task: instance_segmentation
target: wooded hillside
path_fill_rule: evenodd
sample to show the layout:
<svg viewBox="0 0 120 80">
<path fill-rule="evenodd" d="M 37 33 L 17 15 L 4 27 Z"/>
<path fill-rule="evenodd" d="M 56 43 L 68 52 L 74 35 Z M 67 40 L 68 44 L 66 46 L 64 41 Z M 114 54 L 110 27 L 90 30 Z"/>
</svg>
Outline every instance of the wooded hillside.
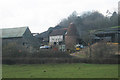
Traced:
<svg viewBox="0 0 120 80">
<path fill-rule="evenodd" d="M 108 28 L 115 26 L 118 26 L 118 18 L 119 16 L 117 12 L 110 13 L 112 14 L 110 15 L 104 15 L 101 13 L 97 11 L 95 11 L 89 12 L 91 11 L 86 12 L 83 14 L 79 16 L 78 17 L 78 13 L 75 11 L 70 15 L 69 16 L 69 17 L 62 20 L 61 21 L 59 24 L 54 27 L 50 27 L 46 32 L 42 33 L 41 32 L 41 36 L 45 36 L 44 37 L 48 36 L 51 31 L 55 29 L 63 28 L 67 28 L 72 21 L 76 26 L 80 36 L 83 40 L 87 41 L 89 39 L 87 39 L 89 34 L 93 32 L 94 30 Z"/>
</svg>

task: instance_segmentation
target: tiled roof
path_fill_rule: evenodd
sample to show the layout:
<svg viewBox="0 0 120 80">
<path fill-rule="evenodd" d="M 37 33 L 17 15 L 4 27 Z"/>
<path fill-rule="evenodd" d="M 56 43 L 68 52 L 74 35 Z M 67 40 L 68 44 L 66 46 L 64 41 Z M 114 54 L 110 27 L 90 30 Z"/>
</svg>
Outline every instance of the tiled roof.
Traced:
<svg viewBox="0 0 120 80">
<path fill-rule="evenodd" d="M 62 35 L 66 35 L 65 34 L 67 30 L 66 28 L 61 28 L 63 29 L 59 29 L 53 30 L 50 34 L 50 36 Z"/>
</svg>

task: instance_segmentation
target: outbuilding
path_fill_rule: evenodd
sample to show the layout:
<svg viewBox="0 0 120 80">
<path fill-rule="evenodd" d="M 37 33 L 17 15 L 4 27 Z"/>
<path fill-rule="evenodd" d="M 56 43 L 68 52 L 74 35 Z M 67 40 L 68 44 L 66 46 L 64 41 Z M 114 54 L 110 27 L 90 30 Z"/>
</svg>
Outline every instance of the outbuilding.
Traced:
<svg viewBox="0 0 120 80">
<path fill-rule="evenodd" d="M 3 46 L 8 44 L 11 43 L 17 43 L 19 45 L 26 46 L 27 48 L 31 46 L 34 47 L 39 47 L 40 44 L 38 40 L 34 37 L 33 36 L 31 33 L 30 29 L 27 27 L 18 27 L 16 28 L 8 28 L 0 29 L 1 32 L 2 30 L 2 44 Z"/>
</svg>

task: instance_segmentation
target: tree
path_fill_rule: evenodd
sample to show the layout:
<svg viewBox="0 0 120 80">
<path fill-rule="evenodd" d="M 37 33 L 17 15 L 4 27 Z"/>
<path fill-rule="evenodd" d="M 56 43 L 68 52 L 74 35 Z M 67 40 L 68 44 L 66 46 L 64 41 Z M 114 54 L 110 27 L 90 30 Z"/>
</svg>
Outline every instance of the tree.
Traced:
<svg viewBox="0 0 120 80">
<path fill-rule="evenodd" d="M 79 35 L 84 41 L 88 42 L 89 38 L 89 32 L 91 32 L 99 29 L 108 28 L 113 26 L 117 26 L 118 24 L 118 17 L 120 17 L 116 12 L 113 12 L 112 16 L 105 16 L 101 13 L 97 11 L 95 11 L 89 12 L 91 11 L 86 12 L 83 14 L 79 16 L 78 17 L 78 13 L 75 11 L 70 15 L 69 14 L 68 18 L 63 19 L 58 25 L 63 27 L 60 28 L 64 28 L 68 27 L 71 22 L 72 22 L 76 25 L 77 29 L 78 33 L 79 31 Z M 119 21 L 120 23 L 120 18 Z"/>
<path fill-rule="evenodd" d="M 118 24 L 118 16 L 117 12 L 113 12 L 112 16 L 110 18 L 112 27 L 113 26 L 117 26 Z"/>
</svg>

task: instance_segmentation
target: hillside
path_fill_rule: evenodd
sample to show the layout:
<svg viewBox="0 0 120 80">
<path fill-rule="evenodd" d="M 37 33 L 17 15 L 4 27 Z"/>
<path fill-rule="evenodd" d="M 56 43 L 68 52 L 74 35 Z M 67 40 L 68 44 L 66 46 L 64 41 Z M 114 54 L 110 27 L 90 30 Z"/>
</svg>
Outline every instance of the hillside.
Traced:
<svg viewBox="0 0 120 80">
<path fill-rule="evenodd" d="M 42 38 L 47 38 L 52 31 L 58 29 L 62 28 L 63 27 L 58 25 L 54 27 L 51 27 L 46 31 L 42 33 L 39 34 L 39 37 Z"/>
<path fill-rule="evenodd" d="M 76 12 L 74 12 L 70 15 L 69 16 L 69 17 L 62 20 L 61 21 L 59 24 L 54 27 L 50 27 L 47 31 L 44 32 L 39 35 L 41 37 L 48 37 L 51 32 L 56 29 L 65 28 L 67 28 L 72 21 L 75 25 L 76 25 L 77 29 L 78 32 L 80 37 L 85 41 L 87 41 L 85 42 L 89 41 L 89 35 L 95 31 L 100 29 L 104 29 L 107 28 L 105 29 L 112 27 L 113 27 L 112 29 L 116 28 L 112 26 L 118 26 L 118 14 L 115 12 L 113 12 L 112 16 L 105 16 L 102 14 L 96 11 L 91 11 L 93 12 L 87 12 L 80 16 L 78 16 Z"/>
</svg>

